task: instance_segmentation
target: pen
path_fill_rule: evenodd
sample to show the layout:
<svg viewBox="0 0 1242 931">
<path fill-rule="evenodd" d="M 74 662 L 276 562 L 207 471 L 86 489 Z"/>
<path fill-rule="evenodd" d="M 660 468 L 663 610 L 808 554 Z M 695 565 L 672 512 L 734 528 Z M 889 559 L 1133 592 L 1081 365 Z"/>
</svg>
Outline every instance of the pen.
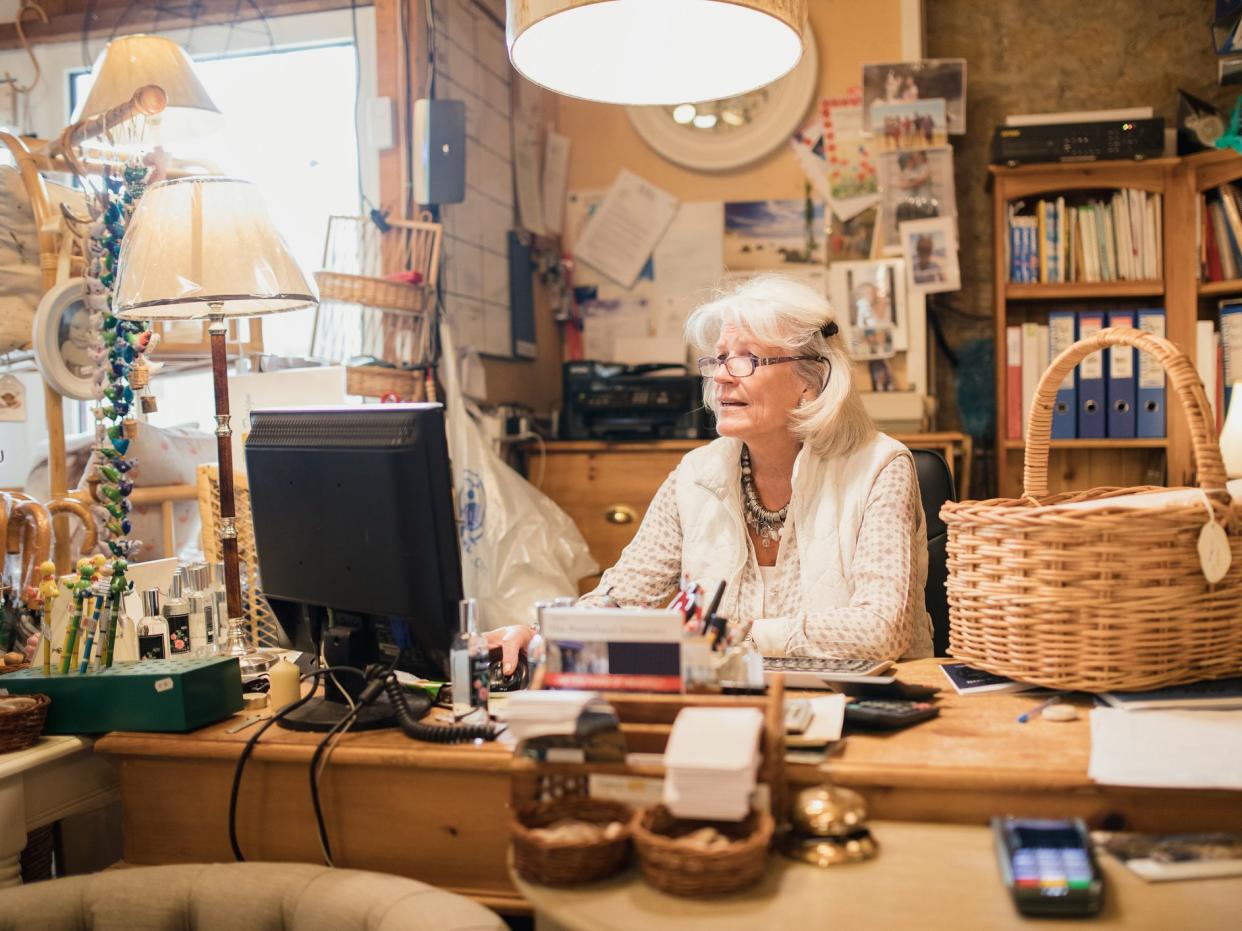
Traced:
<svg viewBox="0 0 1242 931">
<path fill-rule="evenodd" d="M 1017 719 L 1018 723 L 1025 723 L 1032 717 L 1058 701 L 1062 696 L 1058 694 L 1051 697 L 1034 707 L 1019 715 Z"/>
</svg>

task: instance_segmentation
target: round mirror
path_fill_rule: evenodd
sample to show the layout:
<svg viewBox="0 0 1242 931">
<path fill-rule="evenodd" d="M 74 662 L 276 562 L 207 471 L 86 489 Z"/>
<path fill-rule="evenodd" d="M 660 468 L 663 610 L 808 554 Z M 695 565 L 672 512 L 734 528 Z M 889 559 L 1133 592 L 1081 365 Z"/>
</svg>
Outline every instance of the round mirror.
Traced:
<svg viewBox="0 0 1242 931">
<path fill-rule="evenodd" d="M 808 21 L 804 37 L 804 54 L 798 65 L 784 78 L 751 92 L 736 97 L 694 104 L 686 103 L 669 106 L 627 107 L 630 120 L 643 140 L 665 158 L 684 167 L 705 171 L 726 171 L 753 162 L 784 144 L 800 125 L 817 89 L 818 65 L 815 36 Z"/>
</svg>

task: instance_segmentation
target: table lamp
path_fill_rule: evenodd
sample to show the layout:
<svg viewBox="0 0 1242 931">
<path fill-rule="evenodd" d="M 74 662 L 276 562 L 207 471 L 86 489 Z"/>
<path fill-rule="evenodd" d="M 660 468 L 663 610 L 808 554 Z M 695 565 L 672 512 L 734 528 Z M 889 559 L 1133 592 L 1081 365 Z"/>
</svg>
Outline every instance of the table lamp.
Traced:
<svg viewBox="0 0 1242 931">
<path fill-rule="evenodd" d="M 1231 400 L 1219 439 L 1219 443 L 1226 474 L 1230 478 L 1242 478 L 1242 381 L 1232 385 Z"/>
<path fill-rule="evenodd" d="M 166 109 L 157 117 L 165 140 L 183 139 L 211 132 L 220 125 L 221 114 L 194 72 L 191 59 L 179 45 L 165 37 L 139 34 L 116 38 L 110 42 L 96 60 L 92 70 L 93 83 L 88 93 L 75 108 L 70 123 L 74 124 L 106 112 L 130 99 L 137 89 L 146 85 L 154 85 L 162 89 L 166 97 Z"/>
<path fill-rule="evenodd" d="M 608 103 L 638 105 L 673 105 L 732 97 L 754 90 L 787 75 L 798 63 L 803 53 L 803 30 L 807 14 L 807 0 L 523 0 L 508 0 L 506 33 L 511 62 L 517 71 L 530 81 L 566 96 Z"/>
<path fill-rule="evenodd" d="M 225 573 L 229 636 L 226 653 L 239 659 L 244 677 L 266 671 L 272 660 L 249 647 L 242 617 L 225 342 L 226 318 L 251 316 L 303 308 L 318 303 L 317 289 L 290 253 L 288 246 L 272 224 L 259 193 L 251 183 L 224 177 L 191 177 L 157 183 L 148 188 L 136 208 L 123 239 L 113 300 L 116 317 L 134 320 L 208 319 L 212 362 L 220 495 L 220 533 Z"/>
</svg>

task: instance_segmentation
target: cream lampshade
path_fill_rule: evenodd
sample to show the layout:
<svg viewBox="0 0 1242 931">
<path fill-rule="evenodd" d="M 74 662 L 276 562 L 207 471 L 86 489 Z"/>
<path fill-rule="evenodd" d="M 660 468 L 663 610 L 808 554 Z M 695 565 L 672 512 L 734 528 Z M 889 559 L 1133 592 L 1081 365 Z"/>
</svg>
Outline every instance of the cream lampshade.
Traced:
<svg viewBox="0 0 1242 931">
<path fill-rule="evenodd" d="M 118 317 L 143 320 L 208 318 L 211 345 L 220 495 L 220 531 L 227 600 L 229 636 L 226 653 L 237 658 L 244 678 L 262 675 L 271 665 L 272 657 L 249 647 L 242 616 L 225 346 L 226 317 L 248 316 L 303 308 L 318 302 L 317 292 L 270 221 L 261 198 L 251 183 L 222 177 L 191 177 L 152 184 L 139 202 L 123 237 L 113 301 Z"/>
<path fill-rule="evenodd" d="M 156 85 L 164 91 L 167 98 L 167 107 L 158 118 L 165 141 L 183 139 L 212 132 L 218 127 L 221 115 L 194 72 L 192 63 L 186 52 L 174 42 L 164 37 L 138 34 L 116 38 L 109 43 L 97 59 L 92 70 L 94 81 L 88 94 L 74 110 L 71 124 L 99 115 L 129 100 L 135 91 L 146 85 Z"/>
<path fill-rule="evenodd" d="M 1232 385 L 1231 401 L 1219 440 L 1222 457 L 1226 473 L 1229 478 L 1242 478 L 1242 381 Z"/>
<path fill-rule="evenodd" d="M 157 183 L 149 188 L 139 202 L 123 238 L 114 301 L 118 316 L 129 319 L 185 319 L 218 316 L 251 316 L 302 308 L 317 303 L 318 293 L 311 279 L 303 272 L 269 217 L 260 194 L 250 182 L 220 177 L 192 177 Z"/>
<path fill-rule="evenodd" d="M 801 59 L 807 0 L 507 0 L 507 39 L 512 66 L 528 80 L 566 96 L 609 103 L 635 105 L 672 105 L 733 97 L 759 88 L 789 73 Z"/>
</svg>

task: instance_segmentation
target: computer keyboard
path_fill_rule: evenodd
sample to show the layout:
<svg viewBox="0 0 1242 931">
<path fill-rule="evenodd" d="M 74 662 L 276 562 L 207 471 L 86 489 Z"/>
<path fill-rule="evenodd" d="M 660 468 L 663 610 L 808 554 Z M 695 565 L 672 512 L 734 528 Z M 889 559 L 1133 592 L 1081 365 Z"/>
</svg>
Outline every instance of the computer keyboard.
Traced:
<svg viewBox="0 0 1242 931">
<path fill-rule="evenodd" d="M 790 657 L 763 657 L 765 679 L 778 672 L 783 675 L 786 687 L 819 689 L 830 688 L 833 682 L 852 681 L 891 682 L 895 677 L 882 675 L 892 666 L 892 661 L 855 658 Z"/>
</svg>

